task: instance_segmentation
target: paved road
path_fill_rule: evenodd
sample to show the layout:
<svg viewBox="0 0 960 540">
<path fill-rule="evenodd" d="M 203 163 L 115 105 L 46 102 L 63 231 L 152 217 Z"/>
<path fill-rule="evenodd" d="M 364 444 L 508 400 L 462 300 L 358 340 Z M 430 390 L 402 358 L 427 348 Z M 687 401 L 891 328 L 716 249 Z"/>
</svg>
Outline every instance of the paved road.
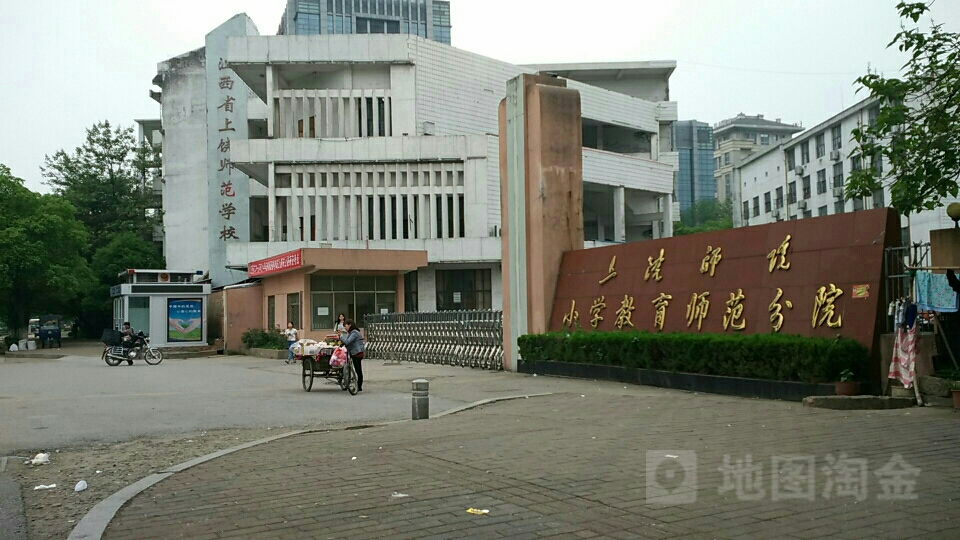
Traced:
<svg viewBox="0 0 960 540">
<path fill-rule="evenodd" d="M 450 377 L 457 374 L 483 378 L 484 374 L 439 366 L 389 366 L 367 361 L 364 392 L 354 397 L 318 379 L 311 394 L 302 391 L 299 365 L 285 366 L 282 361 L 239 357 L 221 357 L 187 360 L 166 360 L 158 366 L 149 366 L 140 360 L 132 366 L 109 367 L 97 357 L 69 356 L 59 360 L 21 360 L 0 364 L 0 457 L 21 450 L 39 450 L 95 442 L 116 442 L 141 436 L 235 427 L 314 427 L 334 423 L 396 420 L 410 418 L 410 381 L 418 377 Z M 431 402 L 435 412 L 461 405 L 477 394 L 438 393 Z"/>
<path fill-rule="evenodd" d="M 179 473 L 145 491 L 123 507 L 105 533 L 107 539 L 192 538 L 198 540 L 220 538 L 561 538 L 894 538 L 957 539 L 960 532 L 960 415 L 950 410 L 919 409 L 875 412 L 810 410 L 797 404 L 662 391 L 640 392 L 606 383 L 563 381 L 567 393 L 500 403 L 442 418 L 362 430 L 300 435 L 231 454 Z M 900 454 L 904 483 L 894 484 L 890 462 Z M 885 494 L 905 494 L 912 490 L 916 500 L 878 500 Z M 490 510 L 484 517 L 466 513 L 467 508 Z M 736 465 L 751 457 L 753 469 Z M 844 454 L 855 461 L 829 461 Z"/>
</svg>

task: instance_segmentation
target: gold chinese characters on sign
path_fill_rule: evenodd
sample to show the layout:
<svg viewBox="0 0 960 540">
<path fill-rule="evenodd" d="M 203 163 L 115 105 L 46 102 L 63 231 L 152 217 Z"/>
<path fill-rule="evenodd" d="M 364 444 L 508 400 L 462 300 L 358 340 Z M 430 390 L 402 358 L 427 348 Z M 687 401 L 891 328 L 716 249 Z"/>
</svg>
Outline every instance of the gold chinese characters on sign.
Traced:
<svg viewBox="0 0 960 540">
<path fill-rule="evenodd" d="M 745 298 L 742 289 L 738 289 L 736 293 L 730 293 L 730 298 L 726 303 L 726 311 L 723 318 L 723 323 L 724 331 L 731 327 L 737 331 L 745 329 L 746 321 L 742 319 L 744 307 L 742 303 Z"/>
<path fill-rule="evenodd" d="M 669 301 L 673 299 L 672 295 L 668 295 L 664 293 L 660 293 L 659 297 L 652 302 L 655 308 L 655 327 L 659 330 L 663 330 L 665 319 L 666 309 L 669 305 Z"/>
<path fill-rule="evenodd" d="M 613 256 L 609 265 L 608 271 L 608 275 L 603 279 L 599 281 L 599 285 L 603 285 L 611 280 L 617 276 L 617 273 L 615 269 L 616 261 L 616 256 Z"/>
<path fill-rule="evenodd" d="M 769 273 L 773 273 L 776 269 L 789 270 L 790 264 L 787 260 L 787 254 L 792 236 L 788 234 L 780 246 L 768 253 L 767 258 L 769 263 L 768 267 Z"/>
<path fill-rule="evenodd" d="M 838 328 L 842 326 L 842 315 L 836 313 L 834 303 L 844 292 L 833 284 L 828 287 L 820 287 L 817 292 L 815 297 L 812 318 L 812 327 L 815 328 L 821 326 L 825 323 L 830 328 Z"/>
<path fill-rule="evenodd" d="M 648 281 L 652 277 L 658 282 L 662 280 L 661 270 L 663 262 L 665 261 L 665 250 L 661 248 L 658 258 L 648 257 L 648 267 L 645 273 L 644 281 Z"/>
<path fill-rule="evenodd" d="M 782 313 L 783 306 L 780 302 L 783 295 L 783 290 L 778 287 L 775 297 L 769 306 L 768 310 L 770 313 L 770 321 L 774 332 L 778 332 L 781 330 L 784 320 Z M 784 303 L 788 309 L 792 309 L 794 304 L 789 300 L 785 300 Z"/>
<path fill-rule="evenodd" d="M 717 264 L 722 260 L 721 247 L 712 248 L 712 246 L 708 246 L 706 255 L 701 262 L 700 271 L 701 274 L 705 274 L 709 272 L 710 277 L 714 277 Z"/>
<path fill-rule="evenodd" d="M 602 310 L 606 308 L 605 300 L 605 296 L 601 296 L 595 300 L 593 304 L 590 309 L 590 313 L 591 317 L 590 323 L 592 328 L 596 329 L 600 321 L 604 320 L 601 314 Z"/>
<path fill-rule="evenodd" d="M 571 328 L 578 322 L 579 318 L 579 314 L 576 310 L 576 301 L 572 299 L 570 311 L 564 315 L 562 322 L 563 326 Z"/>
<path fill-rule="evenodd" d="M 633 327 L 632 318 L 632 314 L 635 309 L 634 304 L 634 298 L 624 294 L 624 298 L 619 309 L 618 308 L 617 315 L 616 325 L 620 330 L 626 325 Z"/>
<path fill-rule="evenodd" d="M 709 297 L 709 292 L 693 293 L 691 300 L 687 307 L 686 313 L 687 327 L 691 327 L 696 320 L 698 332 L 702 329 L 702 323 L 708 313 L 710 304 Z"/>
</svg>

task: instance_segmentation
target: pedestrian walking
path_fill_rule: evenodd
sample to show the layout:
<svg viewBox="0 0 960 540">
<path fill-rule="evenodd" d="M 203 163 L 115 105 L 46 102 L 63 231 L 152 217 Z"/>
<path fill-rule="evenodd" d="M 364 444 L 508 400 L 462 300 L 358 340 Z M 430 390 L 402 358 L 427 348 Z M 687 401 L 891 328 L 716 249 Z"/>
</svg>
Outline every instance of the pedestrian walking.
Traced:
<svg viewBox="0 0 960 540">
<path fill-rule="evenodd" d="M 357 381 L 358 391 L 362 391 L 363 378 L 362 367 L 362 360 L 364 356 L 364 343 L 361 335 L 359 329 L 357 329 L 356 324 L 351 318 L 344 321 L 344 332 L 340 334 L 340 340 L 347 349 L 348 354 L 352 360 L 357 376 Z"/>
<path fill-rule="evenodd" d="M 346 320 L 345 316 L 342 312 L 338 317 L 338 319 L 334 331 L 338 334 L 345 332 L 345 324 L 344 324 Z"/>
<path fill-rule="evenodd" d="M 285 363 L 289 364 L 294 361 L 293 345 L 298 341 L 298 330 L 294 326 L 292 322 L 288 322 L 286 330 L 284 331 L 288 353 L 288 357 Z"/>
</svg>

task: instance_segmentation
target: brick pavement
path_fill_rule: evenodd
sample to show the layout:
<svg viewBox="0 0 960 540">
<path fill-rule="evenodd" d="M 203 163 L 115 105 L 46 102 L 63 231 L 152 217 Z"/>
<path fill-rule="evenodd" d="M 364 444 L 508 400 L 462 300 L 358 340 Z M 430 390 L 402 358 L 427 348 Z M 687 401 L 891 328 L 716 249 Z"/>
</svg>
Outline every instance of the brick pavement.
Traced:
<svg viewBox="0 0 960 540">
<path fill-rule="evenodd" d="M 438 419 L 373 428 L 296 436 L 239 452 L 178 473 L 134 498 L 112 521 L 104 539 L 196 538 L 600 538 L 960 538 L 960 415 L 949 410 L 917 409 L 902 411 L 830 411 L 801 408 L 798 404 L 666 391 L 636 392 L 609 383 L 565 382 L 568 391 L 579 385 L 584 391 L 505 402 Z M 697 452 L 697 488 L 682 486 L 666 494 L 696 496 L 692 504 L 668 505 L 647 502 L 647 451 L 675 468 L 683 450 Z M 868 459 L 868 499 L 859 502 L 852 496 L 825 498 L 827 454 Z M 883 489 L 875 473 L 895 454 L 901 454 L 908 465 L 920 468 L 916 501 L 878 501 Z M 762 498 L 742 501 L 734 490 L 724 492 L 723 455 L 735 461 L 749 455 L 762 466 Z M 816 455 L 815 500 L 788 499 L 789 467 L 772 473 L 772 456 Z M 467 515 L 468 507 L 490 509 L 488 516 Z M 662 470 L 655 478 L 667 485 L 677 484 Z M 774 477 L 778 483 L 778 501 L 773 498 Z M 394 499 L 394 491 L 410 495 Z"/>
</svg>

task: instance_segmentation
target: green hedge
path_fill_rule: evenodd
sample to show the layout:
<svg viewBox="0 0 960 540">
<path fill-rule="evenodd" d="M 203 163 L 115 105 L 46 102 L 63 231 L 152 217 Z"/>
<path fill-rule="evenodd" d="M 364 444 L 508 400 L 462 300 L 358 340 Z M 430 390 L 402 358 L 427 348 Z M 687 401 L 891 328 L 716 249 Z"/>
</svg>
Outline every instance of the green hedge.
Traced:
<svg viewBox="0 0 960 540">
<path fill-rule="evenodd" d="M 284 334 L 278 329 L 274 329 L 267 331 L 259 329 L 254 329 L 244 332 L 241 336 L 241 340 L 247 348 L 254 348 L 284 350 L 287 348 Z"/>
<path fill-rule="evenodd" d="M 869 358 L 868 350 L 859 342 L 846 338 L 827 339 L 773 334 L 741 335 L 675 333 L 671 334 L 658 334 L 643 332 L 576 332 L 524 335 L 517 340 L 523 363 L 549 361 L 619 366 L 631 369 L 648 369 L 699 374 L 809 383 L 827 383 L 840 380 L 840 372 L 849 368 L 855 375 L 855 380 L 866 380 Z"/>
</svg>

